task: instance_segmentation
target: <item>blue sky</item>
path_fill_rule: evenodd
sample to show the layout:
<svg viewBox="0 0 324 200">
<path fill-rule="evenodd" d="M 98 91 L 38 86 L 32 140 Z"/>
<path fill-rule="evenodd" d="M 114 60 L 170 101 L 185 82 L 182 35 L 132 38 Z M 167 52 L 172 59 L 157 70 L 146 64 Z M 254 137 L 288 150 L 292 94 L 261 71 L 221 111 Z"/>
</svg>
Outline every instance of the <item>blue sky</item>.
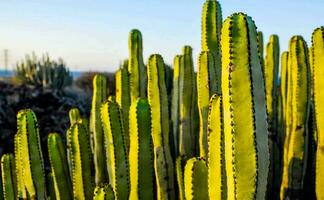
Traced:
<svg viewBox="0 0 324 200">
<path fill-rule="evenodd" d="M 9 0 L 0 2 L 0 67 L 3 63 L 3 49 L 9 49 L 9 57 L 11 66 L 26 54 L 34 51 L 38 54 L 48 52 L 53 58 L 62 57 L 73 70 L 88 70 L 113 71 L 117 69 L 121 61 L 128 56 L 128 33 L 133 28 L 139 28 L 143 35 L 145 61 L 151 53 L 159 53 L 163 56 L 166 63 L 172 63 L 173 57 L 181 52 L 182 45 L 191 45 L 194 49 L 195 61 L 200 49 L 200 36 L 201 32 L 200 25 L 202 7 L 204 0 L 86 0 Z M 275 33 L 280 36 L 281 50 L 285 50 L 290 37 L 297 34 L 302 35 L 309 42 L 313 30 L 317 27 L 324 25 L 324 0 L 246 0 L 242 1 L 236 0 L 221 0 L 224 19 L 233 12 L 243 11 L 252 17 L 255 21 L 259 30 L 264 32 L 266 43 L 270 34 Z"/>
</svg>

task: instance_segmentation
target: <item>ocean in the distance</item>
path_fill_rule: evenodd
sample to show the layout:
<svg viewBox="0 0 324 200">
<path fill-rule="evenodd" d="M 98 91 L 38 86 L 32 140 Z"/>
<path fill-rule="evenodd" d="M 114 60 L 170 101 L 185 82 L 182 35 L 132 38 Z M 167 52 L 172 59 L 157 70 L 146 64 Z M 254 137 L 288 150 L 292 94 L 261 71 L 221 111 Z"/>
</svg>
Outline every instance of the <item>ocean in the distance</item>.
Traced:
<svg viewBox="0 0 324 200">
<path fill-rule="evenodd" d="M 14 75 L 14 71 L 12 70 L 6 70 L 0 69 L 0 77 L 10 77 Z M 73 71 L 71 72 L 74 79 L 79 77 L 80 76 L 82 72 L 77 71 Z"/>
</svg>

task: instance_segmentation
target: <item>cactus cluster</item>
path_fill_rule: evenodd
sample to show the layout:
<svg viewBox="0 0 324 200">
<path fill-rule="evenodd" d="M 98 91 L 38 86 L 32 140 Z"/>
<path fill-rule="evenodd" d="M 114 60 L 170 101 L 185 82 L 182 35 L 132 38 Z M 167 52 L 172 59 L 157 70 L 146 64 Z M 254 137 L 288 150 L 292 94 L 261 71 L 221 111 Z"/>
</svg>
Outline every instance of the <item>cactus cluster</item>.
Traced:
<svg viewBox="0 0 324 200">
<path fill-rule="evenodd" d="M 202 50 L 198 57 L 197 74 L 194 70 L 193 55 L 191 46 L 184 46 L 180 55 L 175 56 L 173 70 L 164 61 L 160 54 L 152 54 L 145 65 L 143 59 L 143 40 L 141 32 L 135 29 L 131 31 L 129 38 L 129 59 L 124 61 L 116 73 L 116 88 L 114 96 L 107 96 L 107 82 L 104 76 L 96 75 L 93 80 L 93 95 L 90 122 L 75 108 L 69 111 L 70 127 L 66 133 L 66 142 L 59 133 L 49 133 L 47 146 L 49 158 L 50 168 L 45 170 L 36 116 L 31 110 L 21 110 L 17 116 L 17 132 L 15 136 L 14 154 L 4 154 L 1 159 L 1 179 L 0 199 L 64 199 L 125 200 L 129 199 L 188 200 L 226 199 L 243 200 L 282 199 L 324 199 L 323 186 L 324 166 L 324 122 L 322 101 L 324 97 L 324 27 L 319 28 L 314 31 L 310 50 L 302 36 L 293 36 L 289 44 L 289 51 L 282 53 L 280 62 L 279 37 L 271 34 L 266 50 L 266 56 L 263 55 L 263 33 L 258 31 L 252 18 L 243 13 L 234 13 L 223 22 L 220 4 L 215 0 L 207 0 L 203 6 L 202 27 Z"/>
</svg>

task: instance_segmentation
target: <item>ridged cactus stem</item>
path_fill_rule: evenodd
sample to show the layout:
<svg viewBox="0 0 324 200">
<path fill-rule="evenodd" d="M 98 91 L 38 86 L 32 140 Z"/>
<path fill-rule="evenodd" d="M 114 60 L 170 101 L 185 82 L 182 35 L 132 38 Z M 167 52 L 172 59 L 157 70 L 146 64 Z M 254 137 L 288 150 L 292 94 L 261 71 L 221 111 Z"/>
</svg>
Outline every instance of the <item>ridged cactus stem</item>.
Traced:
<svg viewBox="0 0 324 200">
<path fill-rule="evenodd" d="M 15 159 L 13 154 L 4 154 L 1 159 L 1 171 L 2 179 L 3 195 L 5 200 L 17 199 L 17 191 L 15 167 Z"/>
<path fill-rule="evenodd" d="M 199 140 L 199 147 L 200 157 L 207 158 L 208 154 L 207 131 L 208 112 L 209 108 L 209 101 L 212 95 L 216 94 L 217 90 L 216 85 L 217 87 L 217 82 L 215 74 L 215 59 L 213 53 L 206 51 L 200 53 L 198 64 L 197 82 L 198 90 L 198 99 L 199 117 L 200 121 Z"/>
<path fill-rule="evenodd" d="M 222 101 L 221 97 L 215 94 L 211 98 L 209 106 L 208 123 L 208 139 L 209 149 L 208 154 L 209 152 L 208 161 L 208 187 L 209 197 L 212 199 L 218 199 L 223 200 L 227 199 L 227 185 L 226 181 L 225 160 L 225 150 L 224 137 L 223 120 L 222 105 Z"/>
<path fill-rule="evenodd" d="M 323 189 L 324 185 L 324 170 L 323 172 L 324 166 L 324 116 L 323 118 L 324 108 L 323 102 L 324 96 L 324 91 L 323 93 L 324 83 L 323 79 L 324 73 L 324 26 L 316 29 L 313 33 L 312 38 L 312 51 L 313 57 L 312 64 L 313 70 L 314 92 L 315 115 L 316 121 L 317 141 L 316 164 L 316 193 L 317 199 L 324 199 L 324 193 Z"/>
<path fill-rule="evenodd" d="M 22 155 L 21 148 L 21 134 L 16 134 L 15 137 L 14 141 L 15 159 L 16 174 L 17 188 L 17 195 L 18 199 L 27 199 L 27 193 L 24 182 L 23 171 Z"/>
<path fill-rule="evenodd" d="M 18 134 L 20 134 L 19 151 L 22 166 L 22 174 L 24 182 L 25 187 L 27 191 L 28 195 L 32 199 L 37 199 L 41 200 L 46 198 L 46 190 L 44 166 L 38 127 L 36 117 L 33 111 L 28 109 L 26 110 L 22 110 L 18 112 L 17 118 L 18 130 Z"/>
<path fill-rule="evenodd" d="M 76 108 L 72 108 L 69 112 L 70 125 L 72 126 L 74 123 L 78 122 L 81 118 L 81 116 L 79 110 Z"/>
<path fill-rule="evenodd" d="M 176 158 L 175 167 L 177 181 L 178 191 L 179 200 L 185 200 L 185 196 L 184 181 L 184 167 L 185 169 L 186 159 L 182 156 L 180 156 Z"/>
<path fill-rule="evenodd" d="M 160 55 L 155 54 L 155 55 L 150 56 L 147 67 L 148 71 L 148 101 L 151 107 L 152 119 L 152 135 L 154 147 L 154 156 L 155 174 L 157 185 L 157 199 L 175 199 L 174 182 L 174 172 L 173 161 L 171 155 L 169 143 L 169 125 L 168 102 L 166 89 L 165 82 L 165 67 L 163 59 Z"/>
<path fill-rule="evenodd" d="M 114 190 L 117 199 L 124 200 L 128 199 L 130 190 L 129 177 L 129 173 L 128 154 L 126 148 L 124 132 L 123 121 L 121 114 L 121 111 L 118 104 L 111 98 L 102 105 L 101 110 L 101 119 L 105 135 L 105 139 L 107 156 L 107 165 L 109 176 L 109 182 L 112 186 Z"/>
<path fill-rule="evenodd" d="M 286 112 L 285 112 L 287 108 L 286 109 L 287 101 L 287 96 L 288 78 L 288 63 L 289 53 L 290 52 L 286 51 L 282 53 L 281 58 L 281 72 L 280 79 L 281 77 L 280 83 L 282 103 L 283 119 L 285 125 L 286 117 Z M 283 133 L 282 140 L 283 141 L 284 134 Z M 284 126 L 283 128 L 285 128 Z"/>
<path fill-rule="evenodd" d="M 53 133 L 48 135 L 48 152 L 51 168 L 54 186 L 56 199 L 61 200 L 67 200 L 72 199 L 72 183 L 70 179 L 69 168 L 67 163 L 67 159 L 64 146 L 60 135 L 56 133 Z"/>
<path fill-rule="evenodd" d="M 225 20 L 222 30 L 222 76 L 222 88 L 224 123 L 225 155 L 226 167 L 226 173 L 228 189 L 228 199 L 265 199 L 269 162 L 268 135 L 266 117 L 266 107 L 264 82 L 261 65 L 258 54 L 258 50 L 256 26 L 251 18 L 242 13 L 235 13 Z"/>
<path fill-rule="evenodd" d="M 89 139 L 89 134 L 87 129 L 81 121 L 72 125 L 69 129 L 67 134 L 68 140 L 67 138 L 68 143 L 67 146 L 69 154 L 71 164 L 73 193 L 73 199 L 91 199 L 93 194 L 93 176 L 94 178 L 93 169 L 93 163 L 91 149 Z"/>
<path fill-rule="evenodd" d="M 258 36 L 257 35 L 258 43 L 258 49 L 259 57 L 261 62 L 261 66 L 264 66 L 264 40 L 263 33 L 260 31 L 257 32 Z"/>
<path fill-rule="evenodd" d="M 129 81 L 130 85 L 129 86 L 130 92 L 131 102 L 133 102 L 137 100 L 137 98 L 145 98 L 146 96 L 147 82 L 146 72 L 146 68 L 144 64 L 143 59 L 142 35 L 140 31 L 136 29 L 132 29 L 129 35 L 129 39 L 128 43 L 129 47 L 129 59 L 128 63 Z"/>
<path fill-rule="evenodd" d="M 289 68 L 291 83 L 289 90 L 291 95 L 290 97 L 291 107 L 287 107 L 287 109 L 291 109 L 288 124 L 289 128 L 285 140 L 283 166 L 283 176 L 280 195 L 281 195 L 281 199 L 287 198 L 295 198 L 302 194 L 303 182 L 306 172 L 306 168 L 308 136 L 308 122 L 310 107 L 310 70 L 308 60 L 308 50 L 305 40 L 300 36 L 295 36 L 290 40 L 289 55 Z"/>
<path fill-rule="evenodd" d="M 112 185 L 107 184 L 105 185 L 96 186 L 95 191 L 94 189 L 94 193 L 93 200 L 115 200 L 115 197 L 113 189 L 111 186 Z"/>
<path fill-rule="evenodd" d="M 222 21 L 222 13 L 221 6 L 219 2 L 215 0 L 207 0 L 203 6 L 201 27 L 202 26 L 202 51 L 208 51 L 212 53 L 214 57 L 213 72 L 213 76 L 216 82 L 214 87 L 216 87 L 216 91 L 219 95 L 221 92 L 221 62 L 220 41 L 219 43 L 221 33 Z"/>
<path fill-rule="evenodd" d="M 104 136 L 100 116 L 100 109 L 102 104 L 107 98 L 107 81 L 105 76 L 98 74 L 93 79 L 93 91 L 92 104 L 90 120 L 90 133 L 93 139 L 94 164 L 95 168 L 95 179 L 96 185 L 106 182 L 107 176 L 106 166 L 105 159 Z"/>
<path fill-rule="evenodd" d="M 185 196 L 186 200 L 208 200 L 208 192 L 207 181 L 208 175 L 207 166 L 204 160 L 196 158 L 192 158 L 187 161 L 187 162 L 185 166 L 184 174 Z"/>
<path fill-rule="evenodd" d="M 152 125 L 151 118 L 151 110 L 148 101 L 143 99 L 138 99 L 138 101 L 134 102 L 130 108 L 130 119 L 129 123 L 130 127 L 130 136 L 132 139 L 130 145 L 129 157 L 130 177 L 130 199 L 155 199 L 154 188 L 155 183 L 154 166 L 154 161 L 153 144 L 151 132 Z"/>
</svg>

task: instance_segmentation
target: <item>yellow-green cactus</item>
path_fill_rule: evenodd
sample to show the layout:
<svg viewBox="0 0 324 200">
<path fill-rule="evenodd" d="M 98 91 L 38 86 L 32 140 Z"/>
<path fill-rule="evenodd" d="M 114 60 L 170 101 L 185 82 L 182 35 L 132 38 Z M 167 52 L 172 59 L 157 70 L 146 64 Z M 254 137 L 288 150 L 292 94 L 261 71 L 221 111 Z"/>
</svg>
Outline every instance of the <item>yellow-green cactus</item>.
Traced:
<svg viewBox="0 0 324 200">
<path fill-rule="evenodd" d="M 316 29 L 313 33 L 312 38 L 312 43 L 313 59 L 311 60 L 313 69 L 314 92 L 315 114 L 316 121 L 317 141 L 316 164 L 316 193 L 317 199 L 324 199 L 324 194 L 323 190 L 324 186 L 324 170 L 323 172 L 324 166 L 324 117 L 322 116 L 324 112 L 324 106 L 323 104 L 324 94 L 323 90 L 324 86 L 323 78 L 324 74 L 324 26 Z"/>
<path fill-rule="evenodd" d="M 94 193 L 93 200 L 115 200 L 115 197 L 113 189 L 111 186 L 112 185 L 107 184 L 105 185 L 96 186 L 95 191 L 94 189 Z"/>
<path fill-rule="evenodd" d="M 16 199 L 17 197 L 17 193 L 16 176 L 15 169 L 16 171 L 15 164 L 15 159 L 13 154 L 4 154 L 1 158 L 1 168 L 2 182 L 3 192 L 3 196 L 5 200 L 9 200 Z"/>
<path fill-rule="evenodd" d="M 223 122 L 222 105 L 222 101 L 221 97 L 215 94 L 211 98 L 209 106 L 208 119 L 208 144 L 209 149 L 208 154 L 208 187 L 209 197 L 212 199 L 216 199 L 223 200 L 227 199 L 227 185 L 226 181 L 225 160 L 225 152 L 224 135 Z"/>
<path fill-rule="evenodd" d="M 223 104 L 224 126 L 225 152 L 226 172 L 228 191 L 228 199 L 265 199 L 269 162 L 268 135 L 266 117 L 266 107 L 264 82 L 261 64 L 258 53 L 257 34 L 256 27 L 252 19 L 248 16 L 242 13 L 235 13 L 226 19 L 223 25 L 221 41 L 222 53 L 222 90 Z"/>
<path fill-rule="evenodd" d="M 55 188 L 54 184 L 53 175 L 50 171 L 50 173 L 48 173 L 46 177 L 47 185 L 47 191 L 48 197 L 47 195 L 47 200 L 56 200 Z"/>
<path fill-rule="evenodd" d="M 48 152 L 51 168 L 54 186 L 56 199 L 61 200 L 67 200 L 72 199 L 72 184 L 70 179 L 69 168 L 67 163 L 67 159 L 64 146 L 60 135 L 56 133 L 53 133 L 48 135 Z"/>
<path fill-rule="evenodd" d="M 300 36 L 295 36 L 290 40 L 289 53 L 289 71 L 290 85 L 288 89 L 289 99 L 290 104 L 287 105 L 287 109 L 291 111 L 287 123 L 288 129 L 284 145 L 283 171 L 281 189 L 280 193 L 281 199 L 287 198 L 295 198 L 301 195 L 306 169 L 307 148 L 308 140 L 307 142 L 308 134 L 308 121 L 310 105 L 310 70 L 308 60 L 308 50 L 305 40 Z"/>
<path fill-rule="evenodd" d="M 25 187 L 23 173 L 23 167 L 21 147 L 21 135 L 16 133 L 14 141 L 15 160 L 16 173 L 17 189 L 17 198 L 20 199 L 27 199 L 27 191 Z"/>
<path fill-rule="evenodd" d="M 93 140 L 93 145 L 95 173 L 95 181 L 97 185 L 101 183 L 105 183 L 107 176 L 105 157 L 104 138 L 101 120 L 100 119 L 100 109 L 102 104 L 107 98 L 107 81 L 105 76 L 99 74 L 94 76 L 93 81 L 93 88 L 92 105 L 90 119 L 90 133 Z"/>
<path fill-rule="evenodd" d="M 129 123 L 130 129 L 130 136 L 132 139 L 130 142 L 129 160 L 130 176 L 130 195 L 129 199 L 133 200 L 140 199 L 155 199 L 154 188 L 155 183 L 154 166 L 154 161 L 153 144 L 151 132 L 152 125 L 151 118 L 151 110 L 148 101 L 143 99 L 139 99 L 131 105 L 130 110 L 130 119 Z"/>
<path fill-rule="evenodd" d="M 72 108 L 69 112 L 70 125 L 72 126 L 74 123 L 78 122 L 81 118 L 81 116 L 79 110 L 76 108 Z"/>
<path fill-rule="evenodd" d="M 186 161 L 185 157 L 181 156 L 180 156 L 176 158 L 175 164 L 176 178 L 177 178 L 178 194 L 179 200 L 185 200 L 185 196 L 184 181 L 184 170 L 186 162 Z"/>
<path fill-rule="evenodd" d="M 129 180 L 129 175 L 128 154 L 126 148 L 124 132 L 123 121 L 121 114 L 121 111 L 117 102 L 112 99 L 114 98 L 110 98 L 101 106 L 101 120 L 103 125 L 105 140 L 107 157 L 107 165 L 109 176 L 109 182 L 112 186 L 114 190 L 116 198 L 121 200 L 125 200 L 129 198 L 130 187 Z"/>
<path fill-rule="evenodd" d="M 155 54 L 155 55 L 150 56 L 147 67 L 148 81 L 148 101 L 151 107 L 152 119 L 152 135 L 154 147 L 154 154 L 155 174 L 157 186 L 157 199 L 174 199 L 174 176 L 173 161 L 171 155 L 169 143 L 169 125 L 168 102 L 166 89 L 165 82 L 165 67 L 163 59 L 160 55 Z"/>
<path fill-rule="evenodd" d="M 46 190 L 44 166 L 40 140 L 38 126 L 36 117 L 33 111 L 28 109 L 24 110 L 20 110 L 17 115 L 17 123 L 18 127 L 17 134 L 19 134 L 18 150 L 21 161 L 22 167 L 22 174 L 24 185 L 27 191 L 27 195 L 32 199 L 36 199 L 40 200 L 46 198 Z"/>
<path fill-rule="evenodd" d="M 187 162 L 185 166 L 184 175 L 185 200 L 207 200 L 209 199 L 208 194 L 208 190 L 207 183 L 208 175 L 207 166 L 204 160 L 197 158 L 192 158 L 187 161 Z"/>
<path fill-rule="evenodd" d="M 215 67 L 215 58 L 213 53 L 207 51 L 203 51 L 199 56 L 198 67 L 197 79 L 198 97 L 199 117 L 200 121 L 199 140 L 199 147 L 200 157 L 207 158 L 208 153 L 207 132 L 207 124 L 209 105 L 209 101 L 212 95 L 217 93 L 217 81 Z"/>
</svg>

